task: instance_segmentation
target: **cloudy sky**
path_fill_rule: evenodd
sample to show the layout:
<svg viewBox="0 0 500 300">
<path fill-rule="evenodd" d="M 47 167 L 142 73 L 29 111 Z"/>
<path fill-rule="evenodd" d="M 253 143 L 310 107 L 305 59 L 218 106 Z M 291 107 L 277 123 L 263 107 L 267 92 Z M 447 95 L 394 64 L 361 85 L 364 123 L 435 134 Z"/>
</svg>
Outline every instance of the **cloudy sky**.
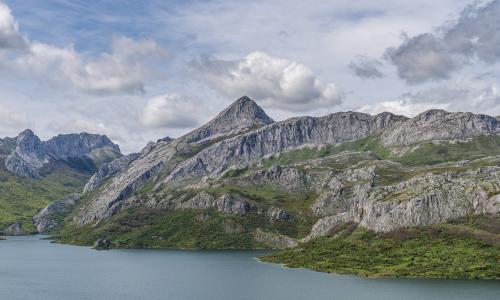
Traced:
<svg viewBox="0 0 500 300">
<path fill-rule="evenodd" d="M 223 1 L 35 0 L 0 0 L 0 136 L 15 136 L 24 128 L 32 128 L 42 139 L 61 133 L 86 131 L 106 134 L 121 146 L 123 152 L 139 151 L 148 141 L 167 136 L 176 137 L 204 123 L 240 96 L 249 95 L 277 120 L 299 115 L 323 115 L 331 112 L 351 110 L 372 113 L 387 111 L 410 116 L 431 108 L 441 108 L 453 111 L 470 111 L 500 116 L 500 1 L 430 0 L 413 1 L 399 0 Z"/>
</svg>

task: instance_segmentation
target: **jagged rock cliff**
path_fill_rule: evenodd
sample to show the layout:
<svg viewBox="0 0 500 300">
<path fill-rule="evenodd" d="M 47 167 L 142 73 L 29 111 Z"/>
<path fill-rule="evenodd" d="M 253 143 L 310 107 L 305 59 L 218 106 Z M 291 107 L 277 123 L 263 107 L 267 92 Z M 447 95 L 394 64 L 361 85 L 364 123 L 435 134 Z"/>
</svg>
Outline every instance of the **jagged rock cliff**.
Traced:
<svg viewBox="0 0 500 300">
<path fill-rule="evenodd" d="M 474 167 L 474 164 L 466 165 L 460 164 L 414 170 L 415 175 L 408 179 L 389 185 L 376 185 L 377 174 L 372 167 L 367 173 L 366 168 L 351 168 L 333 177 L 332 181 L 337 183 L 331 190 L 325 193 L 325 197 L 319 197 L 313 207 L 315 213 L 323 216 L 313 227 L 309 238 L 328 234 L 331 229 L 341 223 L 352 221 L 377 232 L 388 232 L 399 228 L 414 227 L 435 224 L 470 215 L 476 215 L 485 214 L 496 215 L 500 213 L 500 167 Z M 355 180 L 349 176 L 352 170 L 359 170 L 365 175 Z M 349 194 L 346 198 L 339 195 L 348 188 Z M 452 170 L 469 169 L 466 171 L 452 171 Z"/>
<path fill-rule="evenodd" d="M 95 189 L 101 185 L 106 179 L 126 169 L 129 164 L 141 155 L 138 153 L 131 153 L 133 154 L 126 155 L 116 159 L 108 163 L 102 164 L 94 175 L 93 175 L 85 186 L 83 192 L 89 192 Z"/>
<path fill-rule="evenodd" d="M 212 178 L 222 175 L 229 167 L 244 168 L 265 156 L 283 152 L 305 145 L 318 145 L 335 144 L 353 140 L 381 133 L 385 129 L 400 123 L 405 118 L 388 113 L 384 113 L 374 116 L 353 112 L 337 113 L 318 118 L 308 117 L 293 118 L 282 122 L 277 122 L 262 128 L 216 143 L 183 162 L 165 178 L 164 183 L 190 183 L 204 177 Z"/>
<path fill-rule="evenodd" d="M 19 134 L 16 141 L 17 145 L 13 153 L 8 156 L 5 161 L 5 165 L 7 169 L 20 176 L 27 177 L 39 177 L 39 171 L 45 164 L 49 162 L 50 157 L 47 152 L 45 146 L 42 142 L 31 130 L 27 129 Z"/>
<path fill-rule="evenodd" d="M 61 224 L 63 216 L 70 211 L 80 198 L 80 194 L 70 194 L 63 199 L 50 204 L 33 217 L 33 224 L 36 230 L 40 233 L 47 233 L 54 229 Z"/>
<path fill-rule="evenodd" d="M 47 141 L 41 141 L 29 128 L 19 134 L 16 140 L 16 148 L 5 158 L 5 167 L 10 171 L 19 176 L 36 178 L 40 177 L 40 170 L 51 161 L 62 160 L 71 163 L 76 159 L 88 159 L 94 162 L 99 163 L 107 161 L 113 158 L 121 156 L 119 147 L 110 141 L 106 136 L 86 133 L 58 135 Z"/>
<path fill-rule="evenodd" d="M 2 232 L 3 235 L 8 236 L 15 236 L 24 235 L 25 233 L 23 229 L 22 228 L 22 222 L 18 221 L 10 225 L 5 229 Z"/>
<path fill-rule="evenodd" d="M 487 115 L 467 113 L 453 113 L 435 109 L 424 112 L 394 128 L 383 133 L 382 141 L 385 146 L 408 146 L 422 141 L 437 140 L 462 139 L 483 134 L 496 134 L 500 132 L 500 124 L 496 118 Z"/>
<path fill-rule="evenodd" d="M 225 136 L 238 134 L 248 130 L 270 124 L 274 122 L 257 104 L 248 97 L 244 96 L 237 100 L 230 106 L 216 116 L 216 117 L 206 124 L 190 133 L 183 138 L 186 143 L 201 142 L 208 138 L 213 139 L 225 134 Z"/>
</svg>

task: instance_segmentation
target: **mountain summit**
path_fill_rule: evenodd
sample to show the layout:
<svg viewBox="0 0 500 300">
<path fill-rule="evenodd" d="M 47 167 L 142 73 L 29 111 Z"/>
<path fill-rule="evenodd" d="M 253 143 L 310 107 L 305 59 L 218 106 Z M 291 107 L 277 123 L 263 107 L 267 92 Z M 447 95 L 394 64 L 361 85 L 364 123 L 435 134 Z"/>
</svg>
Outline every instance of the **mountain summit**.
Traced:
<svg viewBox="0 0 500 300">
<path fill-rule="evenodd" d="M 234 134 L 238 133 L 273 123 L 274 122 L 264 111 L 259 105 L 247 96 L 243 96 L 237 100 L 202 127 L 190 133 L 186 137 L 186 142 L 190 143 L 197 142 L 210 137 L 222 134 Z"/>
</svg>

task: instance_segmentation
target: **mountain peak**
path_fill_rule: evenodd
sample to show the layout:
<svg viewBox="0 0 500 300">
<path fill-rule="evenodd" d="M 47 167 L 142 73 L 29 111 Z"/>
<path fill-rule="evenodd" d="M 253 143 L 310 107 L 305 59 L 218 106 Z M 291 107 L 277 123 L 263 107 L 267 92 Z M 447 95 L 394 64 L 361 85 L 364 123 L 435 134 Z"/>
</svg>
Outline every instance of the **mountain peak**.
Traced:
<svg viewBox="0 0 500 300">
<path fill-rule="evenodd" d="M 18 134 L 18 140 L 19 138 L 21 139 L 30 138 L 35 136 L 34 132 L 30 129 L 26 129 L 24 130 Z"/>
<path fill-rule="evenodd" d="M 227 119 L 231 120 L 234 122 L 239 123 L 246 122 L 251 123 L 256 122 L 262 125 L 266 125 L 274 122 L 255 101 L 246 96 L 243 96 L 235 101 L 212 120 L 211 122 L 219 120 L 225 121 Z"/>
<path fill-rule="evenodd" d="M 226 133 L 236 130 L 237 131 L 242 131 L 270 124 L 274 122 L 255 101 L 246 96 L 243 96 L 235 101 L 205 125 L 187 135 L 187 142 L 196 142 L 209 137 Z"/>
<path fill-rule="evenodd" d="M 252 99 L 245 95 L 239 98 L 230 105 L 230 107 L 236 105 L 256 105 L 258 106 L 255 101 L 252 100 Z"/>
<path fill-rule="evenodd" d="M 20 135 L 34 135 L 34 132 L 30 129 L 29 128 L 24 130 L 20 133 L 18 134 Z"/>
</svg>

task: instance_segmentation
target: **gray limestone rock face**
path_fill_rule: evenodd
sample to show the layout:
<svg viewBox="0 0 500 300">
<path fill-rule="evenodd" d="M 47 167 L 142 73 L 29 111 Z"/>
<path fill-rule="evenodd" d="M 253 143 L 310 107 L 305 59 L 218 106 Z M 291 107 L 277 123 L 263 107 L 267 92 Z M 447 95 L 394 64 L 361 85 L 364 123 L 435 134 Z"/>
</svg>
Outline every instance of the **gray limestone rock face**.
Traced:
<svg viewBox="0 0 500 300">
<path fill-rule="evenodd" d="M 38 213 L 33 217 L 33 224 L 39 233 L 47 233 L 54 229 L 61 224 L 63 216 L 69 212 L 80 199 L 80 194 L 70 194 L 63 199 L 52 203 L 45 207 Z"/>
<path fill-rule="evenodd" d="M 109 183 L 86 205 L 82 207 L 75 219 L 76 224 L 81 225 L 98 222 L 112 215 L 121 209 L 125 205 L 124 201 L 146 182 L 151 179 L 165 166 L 175 157 L 177 141 L 161 141 L 157 143 L 149 145 L 147 151 L 145 151 L 136 159 L 131 162 L 123 171 L 116 174 L 109 179 Z"/>
<path fill-rule="evenodd" d="M 113 177 L 108 187 L 101 192 L 96 198 L 83 208 L 75 219 L 76 223 L 81 226 L 86 224 L 99 222 L 118 211 L 126 204 L 126 200 L 136 189 L 156 175 L 159 170 L 167 168 L 166 177 L 155 186 L 179 186 L 202 183 L 208 178 L 217 178 L 230 168 L 245 168 L 263 157 L 306 145 L 320 145 L 340 143 L 380 133 L 385 129 L 396 125 L 406 120 L 405 117 L 384 113 L 373 116 L 356 112 L 338 113 L 319 118 L 307 117 L 295 118 L 280 122 L 274 122 L 263 115 L 260 108 L 251 100 L 245 98 L 239 100 L 202 128 L 203 135 L 195 131 L 176 140 L 149 145 L 147 150 L 125 170 Z M 233 126 L 246 129 L 242 133 L 232 137 L 231 133 L 219 142 L 216 138 L 212 144 L 207 146 L 182 162 L 173 158 L 185 156 L 191 152 L 178 150 L 185 149 L 188 141 L 196 141 L 201 135 L 205 139 L 211 134 L 234 130 Z M 298 180 L 294 170 L 287 170 L 275 175 L 281 177 L 284 183 L 288 180 Z M 246 132 L 248 124 L 263 126 Z M 224 125 L 229 121 L 236 122 L 236 125 Z"/>
<path fill-rule="evenodd" d="M 487 115 L 457 112 L 453 113 L 434 109 L 422 113 L 398 126 L 384 132 L 382 136 L 382 141 L 385 146 L 406 146 L 424 141 L 454 139 L 462 139 L 483 134 L 498 134 L 500 130 L 498 119 Z"/>
<path fill-rule="evenodd" d="M 289 221 L 291 217 L 289 213 L 286 211 L 282 209 L 274 207 L 271 208 L 267 210 L 267 215 L 269 219 L 271 222 L 282 221 Z"/>
<path fill-rule="evenodd" d="M 226 183 L 244 186 L 271 186 L 277 189 L 288 192 L 297 192 L 306 190 L 310 184 L 311 177 L 302 170 L 292 167 L 282 167 L 278 165 L 275 165 L 265 170 L 260 170 L 249 175 L 239 178 L 225 180 Z"/>
<path fill-rule="evenodd" d="M 22 228 L 22 223 L 18 221 L 8 226 L 2 233 L 6 236 L 17 236 L 24 235 L 25 233 Z"/>
<path fill-rule="evenodd" d="M 333 211 L 330 207 L 322 207 L 325 211 L 318 212 L 319 206 L 313 205 L 312 209 L 319 215 L 324 215 L 313 227 L 308 239 L 328 234 L 331 229 L 341 223 L 348 222 L 355 222 L 368 229 L 378 232 L 389 232 L 399 228 L 424 226 L 435 224 L 470 215 L 478 215 L 483 214 L 496 215 L 500 214 L 500 197 L 498 193 L 500 189 L 500 167 L 483 167 L 462 172 L 447 172 L 439 174 L 428 173 L 419 175 L 392 185 L 382 186 L 374 186 L 370 183 L 361 183 L 354 186 L 351 195 L 346 199 L 347 204 Z M 322 201 L 320 197 L 317 201 Z"/>
<path fill-rule="evenodd" d="M 220 212 L 225 213 L 233 214 L 243 216 L 251 212 L 256 210 L 256 207 L 241 196 L 238 196 L 226 194 L 216 197 L 204 191 L 203 191 L 198 194 L 192 198 L 184 202 L 178 203 L 175 205 L 175 209 L 208 209 L 213 208 Z"/>
<path fill-rule="evenodd" d="M 35 178 L 39 177 L 39 171 L 45 164 L 49 162 L 50 158 L 46 150 L 45 144 L 30 130 L 28 129 L 19 134 L 16 141 L 16 148 L 5 160 L 5 165 L 8 170 L 22 177 L 31 177 Z"/>
<path fill-rule="evenodd" d="M 97 171 L 90 179 L 85 186 L 83 191 L 84 193 L 89 192 L 97 188 L 108 178 L 126 169 L 131 162 L 137 159 L 141 155 L 138 153 L 131 153 L 133 154 L 126 155 L 116 159 L 108 163 L 101 165 Z"/>
<path fill-rule="evenodd" d="M 84 133 L 77 134 L 61 134 L 48 140 L 45 143 L 47 151 L 51 156 L 63 159 L 69 157 L 78 157 L 87 155 L 97 149 L 108 148 L 116 153 L 120 153 L 120 149 L 118 145 L 114 144 L 109 138 L 104 135 Z"/>
<path fill-rule="evenodd" d="M 211 137 L 216 137 L 222 134 L 232 133 L 233 134 L 240 133 L 246 130 L 270 124 L 274 122 L 264 111 L 264 110 L 248 97 L 244 96 L 237 100 L 208 123 L 201 127 L 186 135 L 184 139 L 186 143 L 190 143 L 199 142 Z"/>
<path fill-rule="evenodd" d="M 254 233 L 254 240 L 258 242 L 263 244 L 272 249 L 282 249 L 291 248 L 297 246 L 298 242 L 294 239 L 287 236 L 261 230 L 260 228 L 257 228 Z"/>
<path fill-rule="evenodd" d="M 396 125 L 406 119 L 402 117 L 389 114 L 382 114 L 371 116 L 367 114 L 352 112 L 336 113 L 323 117 L 302 117 L 274 123 L 253 131 L 231 138 L 216 143 L 183 162 L 166 177 L 165 183 L 176 184 L 186 184 L 198 180 L 202 177 L 215 178 L 224 173 L 230 166 L 238 168 L 245 168 L 265 156 L 274 154 L 293 149 L 307 144 L 314 145 L 336 144 L 361 138 L 380 133 L 385 129 Z"/>
<path fill-rule="evenodd" d="M 96 241 L 93 248 L 97 250 L 107 250 L 111 249 L 112 245 L 112 242 L 109 240 L 105 238 L 101 238 L 97 240 Z"/>
</svg>

